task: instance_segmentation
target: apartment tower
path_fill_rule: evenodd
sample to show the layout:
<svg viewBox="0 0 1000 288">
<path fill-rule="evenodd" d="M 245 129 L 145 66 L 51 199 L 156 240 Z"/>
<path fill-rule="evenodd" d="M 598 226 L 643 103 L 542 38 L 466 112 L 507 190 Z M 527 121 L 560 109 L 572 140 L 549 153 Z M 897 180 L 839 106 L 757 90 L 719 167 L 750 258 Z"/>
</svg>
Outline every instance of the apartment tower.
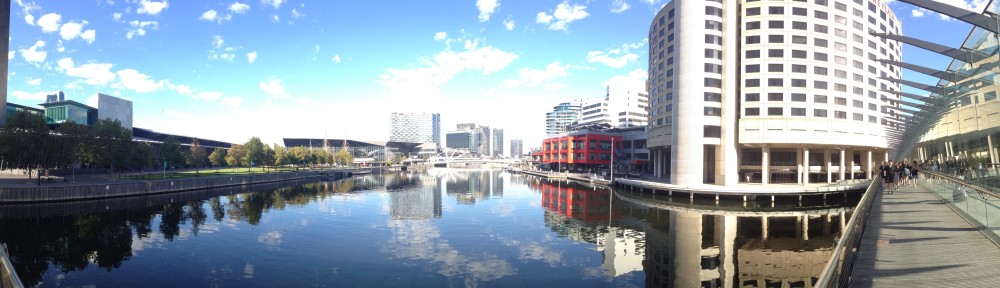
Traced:
<svg viewBox="0 0 1000 288">
<path fill-rule="evenodd" d="M 652 153 L 654 176 L 679 185 L 705 184 L 732 185 L 743 182 L 768 184 L 777 182 L 807 184 L 811 181 L 825 182 L 871 176 L 871 163 L 887 158 L 888 130 L 899 129 L 898 106 L 900 86 L 887 79 L 900 77 L 900 68 L 883 61 L 900 61 L 900 43 L 875 36 L 869 33 L 901 34 L 900 22 L 885 4 L 877 0 L 781 0 L 707 1 L 675 0 L 663 6 L 649 27 L 649 61 L 647 87 L 650 99 L 648 145 Z"/>
</svg>

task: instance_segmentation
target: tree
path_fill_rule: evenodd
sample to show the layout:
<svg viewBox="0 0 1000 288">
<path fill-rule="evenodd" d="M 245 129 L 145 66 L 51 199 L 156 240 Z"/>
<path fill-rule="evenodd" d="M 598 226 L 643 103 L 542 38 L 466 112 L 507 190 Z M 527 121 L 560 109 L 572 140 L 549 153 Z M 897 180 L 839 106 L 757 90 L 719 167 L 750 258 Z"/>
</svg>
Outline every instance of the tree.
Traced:
<svg viewBox="0 0 1000 288">
<path fill-rule="evenodd" d="M 334 162 L 338 165 L 349 166 L 353 164 L 354 158 L 352 154 L 345 147 L 337 152 L 333 156 Z"/>
<path fill-rule="evenodd" d="M 4 167 L 10 167 L 16 169 L 23 169 L 28 171 L 30 180 L 33 169 L 40 169 L 41 165 L 45 162 L 46 153 L 50 129 L 47 125 L 43 116 L 31 113 L 15 113 L 11 118 L 10 116 L 5 127 L 0 133 L 0 155 L 5 163 L 9 163 Z"/>
<path fill-rule="evenodd" d="M 251 137 L 244 145 L 246 153 L 245 153 L 243 162 L 251 164 L 251 170 L 253 165 L 257 164 L 258 165 L 263 162 L 265 148 L 263 147 L 265 146 L 258 137 Z"/>
<path fill-rule="evenodd" d="M 267 145 L 263 145 L 266 149 L 264 151 L 264 155 L 262 159 L 261 165 L 266 167 L 269 166 L 274 166 L 276 161 L 276 154 L 274 149 Z"/>
<path fill-rule="evenodd" d="M 225 159 L 228 165 L 236 167 L 241 167 L 246 153 L 244 147 L 238 144 L 232 144 L 227 153 Z"/>
<path fill-rule="evenodd" d="M 63 145 L 62 149 L 66 155 L 64 159 L 68 167 L 72 170 L 73 178 L 75 181 L 75 170 L 73 164 L 81 162 L 84 154 L 87 153 L 88 146 L 92 139 L 89 129 L 85 126 L 74 122 L 65 122 L 57 130 L 57 132 L 61 137 Z"/>
<path fill-rule="evenodd" d="M 156 165 L 155 150 L 151 144 L 145 142 L 140 143 L 135 143 L 133 146 L 133 151 L 131 160 L 129 161 L 131 166 L 134 168 L 143 169 L 150 167 L 154 167 Z"/>
<path fill-rule="evenodd" d="M 109 167 L 109 172 L 114 173 L 115 167 L 123 168 L 127 166 L 127 161 L 131 159 L 132 145 L 131 146 L 132 134 L 131 130 L 124 128 L 119 120 L 112 120 L 108 117 L 95 123 L 93 129 L 95 138 L 93 147 L 97 164 L 103 167 Z"/>
<path fill-rule="evenodd" d="M 161 160 L 165 161 L 168 167 L 179 167 L 177 166 L 185 162 L 186 158 L 184 154 L 181 149 L 180 145 L 176 138 L 172 136 L 168 136 L 160 146 L 160 152 Z"/>
<path fill-rule="evenodd" d="M 207 153 L 206 149 L 202 146 L 197 138 L 193 138 L 190 148 L 190 152 L 187 158 L 187 164 L 194 166 L 196 169 L 196 174 L 199 173 L 198 167 L 199 168 L 204 165 L 207 159 L 206 157 Z"/>
<path fill-rule="evenodd" d="M 209 156 L 210 164 L 216 167 L 219 167 L 225 164 L 226 164 L 226 160 L 227 154 L 226 150 L 222 148 L 217 148 L 213 150 L 213 151 Z"/>
<path fill-rule="evenodd" d="M 275 165 L 279 166 L 284 166 L 290 164 L 288 156 L 288 151 L 285 147 L 279 146 L 277 143 L 273 144 L 274 148 Z"/>
</svg>

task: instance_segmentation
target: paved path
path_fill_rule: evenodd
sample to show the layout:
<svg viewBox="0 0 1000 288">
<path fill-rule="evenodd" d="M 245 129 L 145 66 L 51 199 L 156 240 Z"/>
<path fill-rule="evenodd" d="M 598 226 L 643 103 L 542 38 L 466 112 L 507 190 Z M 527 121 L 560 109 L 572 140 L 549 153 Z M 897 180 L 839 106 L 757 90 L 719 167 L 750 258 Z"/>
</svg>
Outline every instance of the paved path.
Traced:
<svg viewBox="0 0 1000 288">
<path fill-rule="evenodd" d="M 876 197 L 855 265 L 850 287 L 1000 287 L 1000 274 L 996 270 L 1000 265 L 1000 249 L 950 208 L 939 198 L 923 187 L 904 187 L 890 195 L 882 193 Z"/>
</svg>

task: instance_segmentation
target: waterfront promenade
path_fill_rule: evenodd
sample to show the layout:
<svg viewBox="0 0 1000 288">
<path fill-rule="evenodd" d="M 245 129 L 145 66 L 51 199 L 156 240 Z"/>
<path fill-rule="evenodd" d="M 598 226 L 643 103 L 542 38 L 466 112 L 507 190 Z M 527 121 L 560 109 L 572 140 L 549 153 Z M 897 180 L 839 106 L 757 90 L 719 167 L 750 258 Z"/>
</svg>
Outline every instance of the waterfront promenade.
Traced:
<svg viewBox="0 0 1000 288">
<path fill-rule="evenodd" d="M 950 208 L 947 203 L 920 184 L 916 187 L 901 188 L 892 194 L 881 194 L 876 197 L 855 264 L 850 287 L 996 287 L 1000 281 L 1000 274 L 996 273 L 996 267 L 1000 266 L 1000 248 Z"/>
</svg>

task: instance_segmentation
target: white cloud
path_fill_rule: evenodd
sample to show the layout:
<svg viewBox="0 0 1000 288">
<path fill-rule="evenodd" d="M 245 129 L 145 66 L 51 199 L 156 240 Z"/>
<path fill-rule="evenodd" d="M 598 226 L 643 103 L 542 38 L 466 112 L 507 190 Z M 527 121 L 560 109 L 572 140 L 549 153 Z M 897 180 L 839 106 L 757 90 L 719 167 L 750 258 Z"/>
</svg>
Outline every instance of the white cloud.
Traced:
<svg viewBox="0 0 1000 288">
<path fill-rule="evenodd" d="M 164 81 L 155 81 L 149 78 L 150 76 L 143 74 L 133 69 L 126 69 L 117 71 L 117 74 L 120 79 L 119 83 L 111 86 L 115 88 L 121 87 L 139 93 L 145 93 L 154 92 L 160 89 L 164 86 Z"/>
<path fill-rule="evenodd" d="M 234 2 L 229 5 L 227 9 L 232 12 L 238 14 L 245 14 L 250 8 L 250 6 L 244 3 L 236 2 Z"/>
<path fill-rule="evenodd" d="M 629 4 L 623 0 L 614 0 L 611 5 L 611 12 L 614 13 L 621 13 L 631 8 L 630 4 Z"/>
<path fill-rule="evenodd" d="M 81 23 L 71 21 L 61 25 L 60 32 L 62 39 L 67 40 L 72 40 L 80 36 L 83 31 L 83 27 L 87 22 Z"/>
<path fill-rule="evenodd" d="M 510 87 L 516 87 L 520 86 L 535 87 L 546 83 L 560 77 L 565 77 L 570 75 L 568 69 L 571 67 L 567 64 L 561 64 L 559 61 L 548 64 L 544 69 L 521 68 L 518 72 L 519 79 L 515 80 L 507 80 L 503 82 L 504 85 Z M 556 86 L 552 86 L 552 88 L 556 88 Z"/>
<path fill-rule="evenodd" d="M 202 13 L 202 14 L 199 18 L 200 20 L 211 21 L 216 21 L 216 20 L 218 16 L 218 12 L 213 9 L 211 9 Z"/>
<path fill-rule="evenodd" d="M 92 44 L 96 39 L 96 31 L 92 29 L 89 29 L 83 32 L 80 36 L 80 38 L 86 41 L 90 44 Z"/>
<path fill-rule="evenodd" d="M 201 92 L 195 93 L 193 94 L 189 92 L 188 95 L 191 95 L 192 98 L 202 100 L 212 101 L 220 99 L 223 97 L 223 93 L 219 92 Z M 180 93 L 180 91 L 177 92 Z"/>
<path fill-rule="evenodd" d="M 82 78 L 84 82 L 89 85 L 106 85 L 116 79 L 115 73 L 111 72 L 113 65 L 105 63 L 89 63 L 78 66 L 76 66 L 71 58 L 61 58 L 57 63 L 57 71 L 61 72 L 68 76 L 73 77 Z"/>
<path fill-rule="evenodd" d="M 249 63 L 254 63 L 257 58 L 257 53 L 255 50 L 254 52 L 250 52 L 246 54 Z"/>
<path fill-rule="evenodd" d="M 236 58 L 236 54 L 234 52 L 239 49 L 231 47 L 226 47 L 224 39 L 219 35 L 214 35 L 212 42 L 212 48 L 209 52 L 209 58 L 213 60 L 225 60 L 231 62 Z"/>
<path fill-rule="evenodd" d="M 589 63 L 600 63 L 613 68 L 621 68 L 627 65 L 627 64 L 636 62 L 639 58 L 637 54 L 629 52 L 627 50 L 617 49 L 612 49 L 606 52 L 602 51 L 589 51 L 587 57 Z"/>
<path fill-rule="evenodd" d="M 457 52 L 447 49 L 436 54 L 430 58 L 423 58 L 419 60 L 422 67 L 417 68 L 399 69 L 392 68 L 381 74 L 378 83 L 395 92 L 406 94 L 434 94 L 438 93 L 438 87 L 448 82 L 458 73 L 469 71 L 479 72 L 486 75 L 496 72 L 506 67 L 519 57 L 517 54 L 501 50 L 491 46 L 479 47 L 479 40 L 471 41 L 467 40 L 464 47 L 464 51 Z"/>
<path fill-rule="evenodd" d="M 169 5 L 167 1 L 165 0 L 161 2 L 145 0 L 140 0 L 140 7 L 136 10 L 138 14 L 156 15 L 166 9 Z"/>
<path fill-rule="evenodd" d="M 282 79 L 273 78 L 269 80 L 265 81 L 259 83 L 259 88 L 262 90 L 272 98 L 281 99 L 286 99 L 291 97 L 285 90 Z"/>
<path fill-rule="evenodd" d="M 275 13 L 272 17 L 272 19 L 274 22 L 278 22 L 280 19 L 280 17 L 276 14 Z"/>
<path fill-rule="evenodd" d="M 35 44 L 27 49 L 22 49 L 18 50 L 26 61 L 33 63 L 39 63 L 44 61 L 47 56 L 47 52 L 39 49 L 43 48 L 46 44 L 43 40 L 38 40 Z"/>
<path fill-rule="evenodd" d="M 496 8 L 500 6 L 499 0 L 476 0 L 476 6 L 480 13 L 478 17 L 480 22 L 484 22 L 489 20 L 491 14 L 495 12 Z"/>
<path fill-rule="evenodd" d="M 918 9 L 914 9 L 910 12 L 912 12 L 912 16 L 917 18 L 922 17 L 925 15 L 924 9 L 922 8 Z"/>
<path fill-rule="evenodd" d="M 15 58 L 16 52 L 13 50 L 12 50 L 8 52 L 8 60 L 11 60 Z"/>
<path fill-rule="evenodd" d="M 294 19 L 296 19 L 304 16 L 304 14 L 303 14 L 297 10 L 298 9 L 293 8 L 290 13 L 291 13 L 291 17 Z"/>
<path fill-rule="evenodd" d="M 46 91 L 44 92 L 33 92 L 17 91 L 13 91 L 9 94 L 18 99 L 26 101 L 28 100 L 35 101 L 44 101 L 46 97 L 50 92 Z"/>
<path fill-rule="evenodd" d="M 508 31 L 513 30 L 515 27 L 515 20 L 509 19 L 508 20 L 504 20 L 503 23 L 505 27 Z"/>
<path fill-rule="evenodd" d="M 216 35 L 214 36 L 213 37 L 212 46 L 214 49 L 218 49 L 223 47 L 224 45 L 224 40 L 220 35 Z"/>
<path fill-rule="evenodd" d="M 341 63 L 341 58 L 339 54 L 335 54 L 332 59 L 332 61 L 337 63 Z"/>
<path fill-rule="evenodd" d="M 50 13 L 40 16 L 36 23 L 39 26 L 41 26 L 43 32 L 55 32 L 59 30 L 61 19 L 61 15 L 56 13 Z"/>
<path fill-rule="evenodd" d="M 123 15 L 123 13 L 117 12 L 112 14 L 113 18 L 116 21 L 121 21 L 121 19 Z"/>
<path fill-rule="evenodd" d="M 539 12 L 536 16 L 536 22 L 543 24 L 547 24 L 549 30 L 561 30 L 566 31 L 569 23 L 586 18 L 591 14 L 585 11 L 586 6 L 564 2 L 557 5 L 555 11 L 550 14 L 543 12 Z"/>
<path fill-rule="evenodd" d="M 30 25 L 34 26 L 35 24 L 35 19 L 33 15 L 29 14 L 26 13 L 24 17 L 25 22 Z"/>
<path fill-rule="evenodd" d="M 130 27 L 126 34 L 126 39 L 131 39 L 136 36 L 144 36 L 148 29 L 153 30 L 158 28 L 158 21 L 142 21 L 134 20 L 129 22 Z"/>
<path fill-rule="evenodd" d="M 447 37 L 447 33 L 445 32 L 437 32 L 436 34 L 435 32 L 434 40 L 439 41 L 445 40 Z"/>
<path fill-rule="evenodd" d="M 261 3 L 266 6 L 270 6 L 276 9 L 280 8 L 280 6 L 286 1 L 282 0 L 262 0 Z"/>
<path fill-rule="evenodd" d="M 34 86 L 37 86 L 41 84 L 41 79 L 39 78 L 29 78 L 26 82 L 26 84 Z"/>
<path fill-rule="evenodd" d="M 171 84 L 167 86 L 172 90 L 173 90 L 182 95 L 190 95 L 194 92 L 193 91 L 191 87 L 187 85 L 175 85 Z"/>
</svg>

